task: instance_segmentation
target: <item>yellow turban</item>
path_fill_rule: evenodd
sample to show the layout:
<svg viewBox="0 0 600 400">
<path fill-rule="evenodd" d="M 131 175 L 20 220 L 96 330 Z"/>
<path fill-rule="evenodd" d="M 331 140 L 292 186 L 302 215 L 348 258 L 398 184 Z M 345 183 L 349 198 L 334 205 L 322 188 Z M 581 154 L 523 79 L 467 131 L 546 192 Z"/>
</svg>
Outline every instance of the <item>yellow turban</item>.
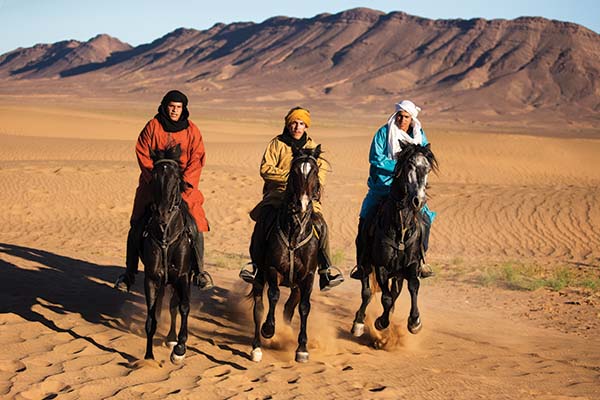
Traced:
<svg viewBox="0 0 600 400">
<path fill-rule="evenodd" d="M 285 125 L 288 126 L 295 120 L 300 120 L 304 122 L 307 128 L 310 126 L 311 122 L 310 112 L 307 110 L 300 107 L 295 107 L 289 111 L 285 118 Z"/>
</svg>

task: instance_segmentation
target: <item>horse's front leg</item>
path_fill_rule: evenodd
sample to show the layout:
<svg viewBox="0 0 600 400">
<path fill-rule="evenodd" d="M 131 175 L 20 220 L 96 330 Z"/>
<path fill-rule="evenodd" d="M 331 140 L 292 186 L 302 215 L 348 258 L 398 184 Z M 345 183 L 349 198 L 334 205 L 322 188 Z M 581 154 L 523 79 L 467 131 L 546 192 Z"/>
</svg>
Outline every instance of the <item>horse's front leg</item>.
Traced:
<svg viewBox="0 0 600 400">
<path fill-rule="evenodd" d="M 307 322 L 309 313 L 311 308 L 310 297 L 311 296 L 314 278 L 314 274 L 310 273 L 302 283 L 300 290 L 300 302 L 299 306 L 300 324 L 300 329 L 298 337 L 298 346 L 296 353 L 295 360 L 298 362 L 307 362 L 309 358 L 309 354 L 307 348 Z"/>
<path fill-rule="evenodd" d="M 417 334 L 422 328 L 422 323 L 421 323 L 419 310 L 417 304 L 418 293 L 420 285 L 419 280 L 417 276 L 418 264 L 417 267 L 410 269 L 410 275 L 407 279 L 408 283 L 408 289 L 410 294 L 411 300 L 411 308 L 407 326 L 409 332 L 413 334 Z"/>
<path fill-rule="evenodd" d="M 188 276 L 185 275 L 178 278 L 174 286 L 174 290 L 176 291 L 179 298 L 179 313 L 181 317 L 181 323 L 178 336 L 177 337 L 177 343 L 172 350 L 170 360 L 175 364 L 179 364 L 184 361 L 186 350 L 186 344 L 188 337 L 188 320 L 190 309 L 190 281 Z"/>
<path fill-rule="evenodd" d="M 268 288 L 267 292 L 269 303 L 269 308 L 266 320 L 261 328 L 261 332 L 262 336 L 268 339 L 273 337 L 275 330 L 275 314 L 276 306 L 280 296 L 280 290 L 278 284 L 277 277 L 277 273 L 275 269 L 271 267 L 268 282 Z"/>
<path fill-rule="evenodd" d="M 389 285 L 389 275 L 387 270 L 384 266 L 380 266 L 376 268 L 376 274 L 377 280 L 382 292 L 381 297 L 381 302 L 383 307 L 383 311 L 382 315 L 375 320 L 375 329 L 380 330 L 386 329 L 389 325 L 389 317 L 393 304 L 393 297 L 390 290 Z"/>
<path fill-rule="evenodd" d="M 292 321 L 295 310 L 300 301 L 300 290 L 298 286 L 291 289 L 290 295 L 284 306 L 284 319 L 286 324 L 290 325 Z"/>
<path fill-rule="evenodd" d="M 170 320 L 170 328 L 166 338 L 166 344 L 171 351 L 177 343 L 176 323 L 177 317 L 178 306 L 180 301 L 177 292 L 174 287 L 169 306 Z"/>
<path fill-rule="evenodd" d="M 353 336 L 357 337 L 361 337 L 364 333 L 364 324 L 366 309 L 371 300 L 372 296 L 372 292 L 370 286 L 370 274 L 364 274 L 361 280 L 361 297 L 362 301 L 360 306 L 355 315 L 355 318 L 353 322 L 352 332 Z"/>
<path fill-rule="evenodd" d="M 154 358 L 152 344 L 153 346 L 153 337 L 156 331 L 157 326 L 156 309 L 160 306 L 157 301 L 159 296 L 160 284 L 156 280 L 152 280 L 146 275 L 145 282 L 145 293 L 147 308 L 147 317 L 145 325 L 145 329 L 147 337 L 145 359 L 153 360 Z"/>
<path fill-rule="evenodd" d="M 261 325 L 264 309 L 263 301 L 264 281 L 264 276 L 259 268 L 253 284 L 252 293 L 254 304 L 253 311 L 254 325 L 255 323 L 254 337 L 252 345 L 253 349 L 251 355 L 253 361 L 258 362 L 262 360 L 262 356 L 260 332 L 260 323 Z"/>
</svg>

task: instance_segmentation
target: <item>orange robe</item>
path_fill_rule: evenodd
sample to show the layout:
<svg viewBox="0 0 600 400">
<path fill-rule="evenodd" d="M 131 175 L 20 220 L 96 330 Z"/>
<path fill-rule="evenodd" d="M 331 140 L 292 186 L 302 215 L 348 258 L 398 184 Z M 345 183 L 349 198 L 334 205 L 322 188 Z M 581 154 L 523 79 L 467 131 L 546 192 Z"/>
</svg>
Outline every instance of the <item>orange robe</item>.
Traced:
<svg viewBox="0 0 600 400">
<path fill-rule="evenodd" d="M 182 152 L 180 160 L 180 165 L 183 171 L 183 179 L 192 186 L 182 194 L 183 200 L 187 203 L 190 212 L 196 222 L 199 231 L 204 232 L 210 230 L 203 208 L 204 198 L 198 187 L 202 169 L 205 164 L 205 149 L 201 133 L 196 125 L 190 120 L 188 129 L 170 133 L 165 131 L 157 119 L 153 118 L 146 125 L 140 134 L 136 146 L 136 153 L 141 172 L 139 180 L 139 185 L 136 192 L 131 220 L 136 220 L 142 217 L 146 208 L 152 200 L 150 185 L 153 162 L 150 156 L 150 149 L 164 149 L 173 145 L 180 144 Z"/>
</svg>

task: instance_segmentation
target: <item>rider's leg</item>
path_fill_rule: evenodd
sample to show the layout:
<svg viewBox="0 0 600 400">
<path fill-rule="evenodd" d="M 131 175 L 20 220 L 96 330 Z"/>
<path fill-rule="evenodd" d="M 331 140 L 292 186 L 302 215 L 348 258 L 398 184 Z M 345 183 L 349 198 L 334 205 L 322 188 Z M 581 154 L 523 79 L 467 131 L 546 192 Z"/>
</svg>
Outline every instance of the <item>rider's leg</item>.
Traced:
<svg viewBox="0 0 600 400">
<path fill-rule="evenodd" d="M 193 277 L 193 283 L 201 289 L 211 289 L 214 285 L 212 278 L 208 272 L 204 271 L 204 240 L 203 233 L 195 229 L 195 236 L 192 241 L 192 245 L 196 262 L 191 264 L 194 266 Z"/>
<path fill-rule="evenodd" d="M 274 216 L 276 212 L 276 207 L 269 205 L 263 205 L 257 214 L 256 221 L 251 238 L 249 253 L 251 258 L 251 270 L 244 268 L 240 271 L 239 275 L 241 279 L 248 283 L 253 283 L 256 275 L 258 263 L 262 262 L 264 256 L 265 242 L 265 237 L 268 233 L 270 227 L 274 220 Z"/>
<path fill-rule="evenodd" d="M 365 218 L 360 217 L 357 231 L 357 236 L 355 240 L 356 250 L 356 266 L 351 273 L 351 278 L 361 280 L 364 276 L 365 272 L 363 267 L 366 250 L 367 235 Z"/>
<path fill-rule="evenodd" d="M 427 213 L 423 213 L 423 218 L 424 222 L 422 232 L 422 255 L 423 259 L 420 264 L 419 275 L 422 278 L 426 278 L 434 275 L 433 270 L 430 265 L 425 262 L 425 253 L 427 252 L 431 226 L 431 221 L 430 217 Z"/>
<path fill-rule="evenodd" d="M 320 277 L 319 282 L 320 290 L 327 290 L 340 284 L 344 281 L 342 273 L 336 274 L 331 274 L 331 268 L 332 266 L 329 249 L 328 228 L 323 216 L 316 211 L 313 215 L 313 221 L 319 237 L 319 249 L 318 256 L 319 270 L 318 272 Z"/>
<path fill-rule="evenodd" d="M 127 239 L 126 260 L 126 270 L 124 274 L 120 275 L 115 283 L 115 288 L 122 291 L 129 291 L 135 280 L 135 275 L 138 271 L 139 257 L 143 233 L 145 226 L 145 218 L 138 218 L 140 219 L 130 221 L 130 228 Z"/>
</svg>

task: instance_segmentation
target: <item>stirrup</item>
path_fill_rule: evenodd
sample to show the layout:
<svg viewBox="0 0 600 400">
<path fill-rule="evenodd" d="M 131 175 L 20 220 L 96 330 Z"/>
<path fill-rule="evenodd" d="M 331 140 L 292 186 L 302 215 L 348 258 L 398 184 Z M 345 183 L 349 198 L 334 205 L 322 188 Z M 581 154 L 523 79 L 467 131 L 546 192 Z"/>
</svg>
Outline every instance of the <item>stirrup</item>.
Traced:
<svg viewBox="0 0 600 400">
<path fill-rule="evenodd" d="M 193 281 L 194 285 L 198 287 L 201 290 L 206 290 L 210 289 L 214 287 L 214 283 L 212 278 L 210 274 L 209 273 L 205 271 L 200 271 L 202 272 L 199 272 L 193 276 Z"/>
<path fill-rule="evenodd" d="M 432 268 L 429 264 L 424 263 L 420 265 L 419 270 L 419 277 L 423 279 L 423 278 L 427 278 L 435 275 L 435 274 Z"/>
<path fill-rule="evenodd" d="M 114 287 L 115 289 L 120 291 L 126 293 L 130 292 L 131 287 L 133 283 L 129 281 L 127 274 L 121 274 L 117 279 L 115 282 Z"/>
<path fill-rule="evenodd" d="M 257 266 L 253 262 L 249 262 L 249 263 L 243 265 L 239 273 L 239 277 L 245 282 L 251 284 L 253 284 L 255 280 L 258 270 Z M 253 266 L 254 271 L 253 272 L 245 268 L 249 265 Z"/>
<path fill-rule="evenodd" d="M 344 279 L 342 271 L 338 268 L 334 266 L 331 266 L 318 272 L 321 277 L 325 277 L 326 282 L 325 285 L 321 285 L 324 280 L 320 278 L 319 286 L 321 291 L 327 291 L 343 283 L 345 279 Z M 335 275 L 331 274 L 331 270 L 339 273 Z"/>
<path fill-rule="evenodd" d="M 352 269 L 350 273 L 350 276 L 352 279 L 361 280 L 365 277 L 365 273 L 364 268 L 363 266 L 356 264 Z"/>
</svg>

